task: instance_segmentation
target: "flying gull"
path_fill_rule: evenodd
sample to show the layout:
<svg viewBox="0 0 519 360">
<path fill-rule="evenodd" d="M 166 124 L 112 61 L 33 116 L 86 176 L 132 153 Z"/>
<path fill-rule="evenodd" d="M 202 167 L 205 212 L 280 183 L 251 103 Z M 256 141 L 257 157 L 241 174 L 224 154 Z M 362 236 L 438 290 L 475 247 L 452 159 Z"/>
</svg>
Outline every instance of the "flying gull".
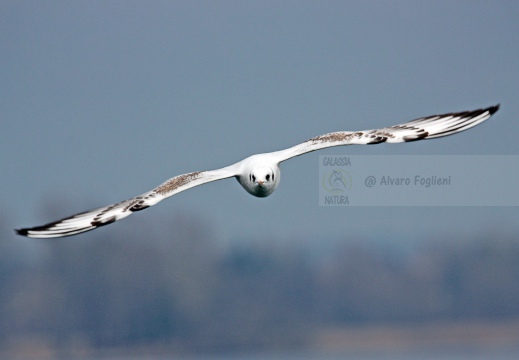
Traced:
<svg viewBox="0 0 519 360">
<path fill-rule="evenodd" d="M 129 200 L 74 215 L 45 225 L 14 230 L 20 235 L 35 238 L 50 238 L 70 236 L 89 231 L 127 217 L 133 213 L 147 208 L 171 196 L 199 185 L 218 180 L 234 177 L 247 192 L 257 197 L 267 197 L 274 192 L 280 181 L 280 163 L 291 158 L 310 152 L 330 147 L 346 145 L 367 145 L 383 143 L 398 143 L 437 138 L 454 134 L 476 126 L 491 117 L 499 108 L 499 104 L 483 109 L 423 117 L 409 122 L 380 129 L 357 131 L 348 131 L 334 132 L 318 136 L 284 150 L 267 153 L 252 155 L 232 165 L 220 169 L 205 171 L 197 171 L 173 177 L 152 190 Z"/>
</svg>

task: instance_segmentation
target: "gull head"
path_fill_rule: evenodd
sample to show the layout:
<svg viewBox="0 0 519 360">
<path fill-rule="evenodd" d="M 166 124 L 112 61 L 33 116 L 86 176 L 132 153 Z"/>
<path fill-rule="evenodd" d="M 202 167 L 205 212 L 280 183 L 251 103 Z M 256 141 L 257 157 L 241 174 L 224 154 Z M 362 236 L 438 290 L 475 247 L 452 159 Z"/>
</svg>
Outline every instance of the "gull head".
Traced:
<svg viewBox="0 0 519 360">
<path fill-rule="evenodd" d="M 266 197 L 273 193 L 277 187 L 279 183 L 279 168 L 272 169 L 271 167 L 265 166 L 259 166 L 251 169 L 251 170 L 248 174 L 246 179 L 241 179 L 240 184 L 251 194 L 258 197 Z"/>
</svg>

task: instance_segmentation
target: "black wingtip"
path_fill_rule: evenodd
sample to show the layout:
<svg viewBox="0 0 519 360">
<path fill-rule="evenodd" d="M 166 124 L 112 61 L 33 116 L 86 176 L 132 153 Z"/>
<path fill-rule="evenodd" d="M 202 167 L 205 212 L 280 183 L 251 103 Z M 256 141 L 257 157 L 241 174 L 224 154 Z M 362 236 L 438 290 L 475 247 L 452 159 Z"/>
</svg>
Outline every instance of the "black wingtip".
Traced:
<svg viewBox="0 0 519 360">
<path fill-rule="evenodd" d="M 23 228 L 25 229 L 15 229 L 14 231 L 19 235 L 24 236 L 28 236 L 28 233 L 29 229 L 27 228 Z"/>
<path fill-rule="evenodd" d="M 488 110 L 490 115 L 492 115 L 499 110 L 500 106 L 500 104 L 497 104 L 497 105 L 490 107 L 486 110 Z"/>
</svg>

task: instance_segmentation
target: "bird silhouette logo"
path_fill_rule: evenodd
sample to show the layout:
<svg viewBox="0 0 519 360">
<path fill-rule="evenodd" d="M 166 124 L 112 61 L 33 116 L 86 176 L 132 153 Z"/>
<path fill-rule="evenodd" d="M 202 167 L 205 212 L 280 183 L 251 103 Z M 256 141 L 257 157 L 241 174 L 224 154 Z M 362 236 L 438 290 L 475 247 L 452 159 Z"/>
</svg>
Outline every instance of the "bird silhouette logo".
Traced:
<svg viewBox="0 0 519 360">
<path fill-rule="evenodd" d="M 330 193 L 335 194 L 339 194 L 351 189 L 352 181 L 351 175 L 345 170 L 339 169 L 334 169 L 324 174 L 322 180 L 322 184 L 325 190 Z"/>
</svg>

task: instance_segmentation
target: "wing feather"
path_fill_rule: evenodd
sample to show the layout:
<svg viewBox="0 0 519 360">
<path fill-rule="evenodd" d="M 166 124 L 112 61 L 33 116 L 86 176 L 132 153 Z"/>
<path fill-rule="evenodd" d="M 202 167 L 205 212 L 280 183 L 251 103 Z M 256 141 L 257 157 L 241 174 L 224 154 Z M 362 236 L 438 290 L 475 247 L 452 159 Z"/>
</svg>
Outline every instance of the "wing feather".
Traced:
<svg viewBox="0 0 519 360">
<path fill-rule="evenodd" d="M 491 117 L 499 108 L 499 104 L 483 109 L 423 117 L 404 123 L 384 128 L 352 132 L 347 131 L 330 133 L 318 136 L 290 148 L 272 153 L 279 162 L 310 152 L 330 147 L 346 145 L 368 145 L 386 142 L 391 143 L 395 143 L 415 141 L 425 139 L 431 139 L 451 135 L 471 128 L 481 123 Z"/>
<path fill-rule="evenodd" d="M 222 169 L 207 171 L 199 171 L 181 175 L 171 178 L 154 189 L 137 197 L 115 204 L 80 213 L 60 220 L 43 225 L 30 228 L 24 228 L 14 230 L 20 235 L 35 238 L 49 238 L 64 237 L 74 235 L 95 229 L 101 226 L 107 225 L 124 218 L 137 211 L 143 210 L 169 197 L 193 187 L 214 181 L 235 176 L 237 175 L 235 167 L 230 166 Z"/>
</svg>

